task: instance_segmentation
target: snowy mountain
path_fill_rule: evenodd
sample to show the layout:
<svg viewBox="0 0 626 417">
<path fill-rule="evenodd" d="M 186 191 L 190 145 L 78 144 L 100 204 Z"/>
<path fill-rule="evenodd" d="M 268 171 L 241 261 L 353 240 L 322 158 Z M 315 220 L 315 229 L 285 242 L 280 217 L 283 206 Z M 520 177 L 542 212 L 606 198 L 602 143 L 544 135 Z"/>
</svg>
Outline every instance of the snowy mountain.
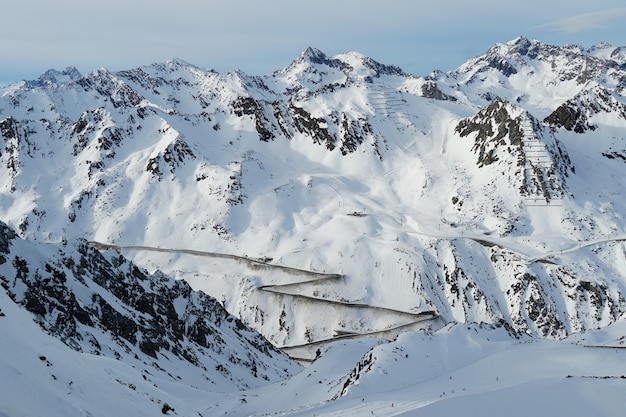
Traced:
<svg viewBox="0 0 626 417">
<path fill-rule="evenodd" d="M 507 335 L 506 349 L 536 338 L 551 346 L 598 328 L 620 325 L 626 311 L 625 209 L 626 49 L 603 44 L 590 48 L 547 45 L 535 40 L 520 38 L 496 46 L 450 72 L 418 77 L 354 52 L 331 56 L 309 47 L 288 66 L 265 76 L 251 76 L 238 71 L 222 74 L 178 60 L 117 72 L 100 69 L 81 76 L 74 68 L 47 71 L 39 80 L 19 83 L 0 89 L 0 132 L 5 145 L 0 150 L 0 216 L 23 245 L 63 247 L 79 239 L 78 253 L 110 268 L 128 271 L 130 262 L 153 273 L 152 278 L 120 278 L 124 286 L 147 287 L 138 282 L 176 277 L 179 284 L 153 284 L 172 299 L 193 289 L 208 294 L 244 323 L 302 363 L 337 354 L 337 342 L 353 346 L 351 367 L 376 350 L 380 340 L 395 340 L 393 349 L 406 349 L 426 334 L 445 335 L 459 323 L 481 324 Z M 140 320 L 162 320 L 130 303 L 133 334 L 125 338 L 89 311 L 91 326 L 118 337 L 110 351 L 138 351 L 147 356 L 168 355 L 187 362 L 186 351 L 200 358 L 201 347 L 181 345 L 182 334 L 144 329 Z M 76 334 L 55 330 L 50 318 L 39 322 L 44 329 L 78 351 L 103 354 L 87 342 L 97 336 L 75 317 Z M 343 389 L 319 390 L 315 402 L 345 397 L 366 372 L 343 369 L 324 380 Z M 254 360 L 271 381 L 291 373 L 295 368 L 278 357 Z M 6 274 L 13 300 L 26 308 L 34 304 L 15 290 L 40 277 L 13 279 L 19 271 L 15 264 Z M 60 259 L 50 272 L 41 262 L 34 267 L 54 277 L 53 271 L 64 271 L 92 289 L 80 273 Z M 229 390 L 256 385 L 245 376 L 235 376 Z M 107 286 L 96 277 L 90 279 L 114 297 L 127 290 Z M 94 305 L 75 294 L 79 306 Z M 31 299 L 49 299 L 49 295 L 38 292 Z M 311 366 L 331 366 L 331 358 Z M 189 322 L 159 326 L 189 327 Z M 481 330 L 481 345 L 489 336 Z"/>
<path fill-rule="evenodd" d="M 3 223 L 0 232 L 0 260 L 2 355 L 0 366 L 3 376 L 11 378 L 11 384 L 2 386 L 0 410 L 7 415 L 22 415 L 20 411 L 30 410 L 33 414 L 60 415 L 110 415 L 109 398 L 97 398 L 104 394 L 123 399 L 118 406 L 121 410 L 136 409 L 149 415 L 171 408 L 190 413 L 203 409 L 207 385 L 216 391 L 250 388 L 281 380 L 299 369 L 284 354 L 223 309 L 216 300 L 202 293 L 193 291 L 184 281 L 176 281 L 162 274 L 149 275 L 114 252 L 102 254 L 85 242 L 50 244 L 22 240 Z M 188 405 L 169 390 L 174 386 L 194 403 Z M 32 387 L 36 387 L 42 399 L 28 406 Z"/>
</svg>

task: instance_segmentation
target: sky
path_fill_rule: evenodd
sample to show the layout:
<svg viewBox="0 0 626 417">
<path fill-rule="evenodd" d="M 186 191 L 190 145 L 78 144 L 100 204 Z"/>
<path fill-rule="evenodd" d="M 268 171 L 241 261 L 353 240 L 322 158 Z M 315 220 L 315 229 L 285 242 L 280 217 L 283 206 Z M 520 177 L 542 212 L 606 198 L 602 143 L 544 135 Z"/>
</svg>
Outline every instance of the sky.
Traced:
<svg viewBox="0 0 626 417">
<path fill-rule="evenodd" d="M 524 1 L 482 0 L 443 0 L 429 1 L 407 0 L 317 0 L 313 3 L 290 0 L 181 0 L 162 2 L 151 0 L 103 0 L 95 2 L 80 0 L 21 0 L 3 3 L 0 13 L 0 85 L 25 79 L 35 79 L 47 69 L 74 66 L 83 74 L 102 67 L 114 71 L 127 69 L 175 58 L 180 58 L 199 67 L 224 72 L 239 69 L 250 75 L 265 75 L 285 66 L 309 46 L 320 49 L 328 55 L 352 51 L 357 51 L 385 64 L 393 64 L 414 75 L 427 75 L 433 70 L 451 71 L 468 59 L 484 52 L 496 43 L 523 36 L 556 45 L 577 44 L 588 47 L 603 41 L 616 46 L 626 46 L 626 30 L 622 27 L 626 17 L 626 4 L 621 0 L 528 0 Z"/>
</svg>

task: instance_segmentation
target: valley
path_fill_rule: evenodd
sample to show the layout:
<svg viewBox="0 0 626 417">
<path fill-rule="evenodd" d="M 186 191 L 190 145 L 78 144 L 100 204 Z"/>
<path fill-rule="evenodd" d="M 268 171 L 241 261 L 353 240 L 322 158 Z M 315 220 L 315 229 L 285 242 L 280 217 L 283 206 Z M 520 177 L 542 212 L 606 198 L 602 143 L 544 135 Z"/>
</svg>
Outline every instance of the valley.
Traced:
<svg viewBox="0 0 626 417">
<path fill-rule="evenodd" d="M 0 372 L 11 376 L 15 388 L 0 390 L 0 416 L 39 415 L 50 403 L 50 415 L 110 415 L 105 399 L 96 400 L 92 388 L 121 400 L 121 409 L 137 409 L 136 415 L 372 415 L 452 415 L 469 410 L 519 416 L 530 409 L 509 406 L 523 398 L 550 414 L 613 415 L 623 409 L 626 296 L 626 98 L 626 56 L 624 47 L 555 45 L 520 37 L 495 45 L 452 71 L 418 76 L 352 51 L 331 56 L 309 47 L 285 67 L 262 76 L 236 71 L 221 73 L 175 59 L 120 71 L 101 69 L 82 74 L 74 68 L 47 71 L 38 79 L 0 87 L 0 341 L 3 351 Z M 25 394 L 35 386 L 46 402 L 29 404 Z"/>
</svg>

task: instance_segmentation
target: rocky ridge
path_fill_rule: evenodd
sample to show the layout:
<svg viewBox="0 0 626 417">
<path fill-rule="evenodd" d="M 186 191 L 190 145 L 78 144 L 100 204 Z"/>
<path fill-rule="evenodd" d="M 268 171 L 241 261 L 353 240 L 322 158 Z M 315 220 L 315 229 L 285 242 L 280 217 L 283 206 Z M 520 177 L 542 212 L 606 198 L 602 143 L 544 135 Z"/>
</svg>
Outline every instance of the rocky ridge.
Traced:
<svg viewBox="0 0 626 417">
<path fill-rule="evenodd" d="M 624 50 L 601 44 L 593 48 L 548 45 L 520 37 L 494 47 L 451 72 L 419 77 L 353 52 L 330 57 L 310 47 L 285 68 L 266 76 L 250 76 L 237 71 L 221 74 L 177 60 L 114 73 L 103 69 L 81 76 L 71 69 L 3 90 L 0 105 L 2 217 L 24 239 L 53 243 L 78 238 L 126 246 L 191 249 L 263 259 L 301 269 L 342 274 L 343 281 L 298 287 L 296 295 L 269 295 L 258 290 L 262 286 L 298 283 L 299 277 L 247 265 L 133 252 L 125 253 L 143 266 L 185 279 L 223 302 L 227 309 L 279 346 L 325 340 L 337 332 L 367 333 L 394 327 L 394 318 L 347 316 L 343 306 L 327 310 L 329 316 L 311 321 L 303 319 L 332 300 L 415 313 L 437 311 L 436 327 L 449 322 L 486 322 L 504 326 L 514 334 L 526 333 L 553 338 L 615 322 L 623 315 L 625 283 L 620 269 L 623 225 L 620 180 L 605 188 L 584 184 L 595 176 L 588 160 L 609 161 L 606 176 L 623 178 L 624 87 Z M 139 327 L 119 339 L 155 355 L 163 344 L 184 352 L 175 342 L 139 338 Z M 592 146 L 580 147 L 582 137 Z"/>
<path fill-rule="evenodd" d="M 204 293 L 193 291 L 185 281 L 176 281 L 160 273 L 149 274 L 115 252 L 101 253 L 84 241 L 51 245 L 44 245 L 21 240 L 13 230 L 2 224 L 0 228 L 0 284 L 11 300 L 31 313 L 35 322 L 45 331 L 76 351 L 134 363 L 148 375 L 152 372 L 161 373 L 175 379 L 185 364 L 209 383 L 223 386 L 230 385 L 239 389 L 251 386 L 252 381 L 257 380 L 259 385 L 283 378 L 296 367 L 260 335 L 246 327 L 240 320 L 227 313 L 217 301 Z"/>
</svg>

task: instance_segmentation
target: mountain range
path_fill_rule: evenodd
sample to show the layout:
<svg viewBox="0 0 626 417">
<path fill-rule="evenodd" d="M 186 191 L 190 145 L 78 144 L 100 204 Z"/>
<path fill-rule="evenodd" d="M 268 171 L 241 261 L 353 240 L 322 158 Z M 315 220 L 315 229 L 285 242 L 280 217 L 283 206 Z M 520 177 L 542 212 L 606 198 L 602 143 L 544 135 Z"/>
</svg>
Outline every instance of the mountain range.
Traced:
<svg viewBox="0 0 626 417">
<path fill-rule="evenodd" d="M 329 56 L 314 48 L 305 49 L 289 66 L 264 76 L 209 71 L 177 59 L 119 72 L 101 69 L 82 75 L 74 68 L 47 71 L 38 79 L 0 87 L 0 188 L 2 315 L 4 350 L 21 361 L 5 357 L 0 367 L 20 381 L 1 395 L 0 415 L 39 415 L 52 402 L 52 415 L 111 415 L 110 401 L 90 395 L 87 381 L 97 377 L 104 392 L 124 398 L 118 410 L 137 409 L 135 414 L 246 415 L 281 412 L 291 415 L 362 415 L 366 409 L 381 416 L 454 411 L 492 398 L 496 408 L 524 393 L 550 402 L 545 387 L 556 386 L 564 398 L 581 389 L 604 390 L 596 399 L 578 399 L 572 413 L 619 409 L 625 404 L 617 394 L 624 374 L 622 327 L 626 310 L 626 196 L 626 46 L 556 46 L 521 37 L 495 46 L 452 71 L 417 76 L 354 52 Z M 552 367 L 544 364 L 561 356 L 587 359 L 584 365 Z M 28 387 L 42 385 L 45 401 L 25 406 Z M 543 377 L 521 377 L 523 366 L 543 362 Z M 499 366 L 512 380 L 494 387 L 491 372 Z M 584 347 L 612 346 L 607 367 L 599 365 L 603 350 Z M 467 392 L 472 377 L 482 381 Z"/>
</svg>

